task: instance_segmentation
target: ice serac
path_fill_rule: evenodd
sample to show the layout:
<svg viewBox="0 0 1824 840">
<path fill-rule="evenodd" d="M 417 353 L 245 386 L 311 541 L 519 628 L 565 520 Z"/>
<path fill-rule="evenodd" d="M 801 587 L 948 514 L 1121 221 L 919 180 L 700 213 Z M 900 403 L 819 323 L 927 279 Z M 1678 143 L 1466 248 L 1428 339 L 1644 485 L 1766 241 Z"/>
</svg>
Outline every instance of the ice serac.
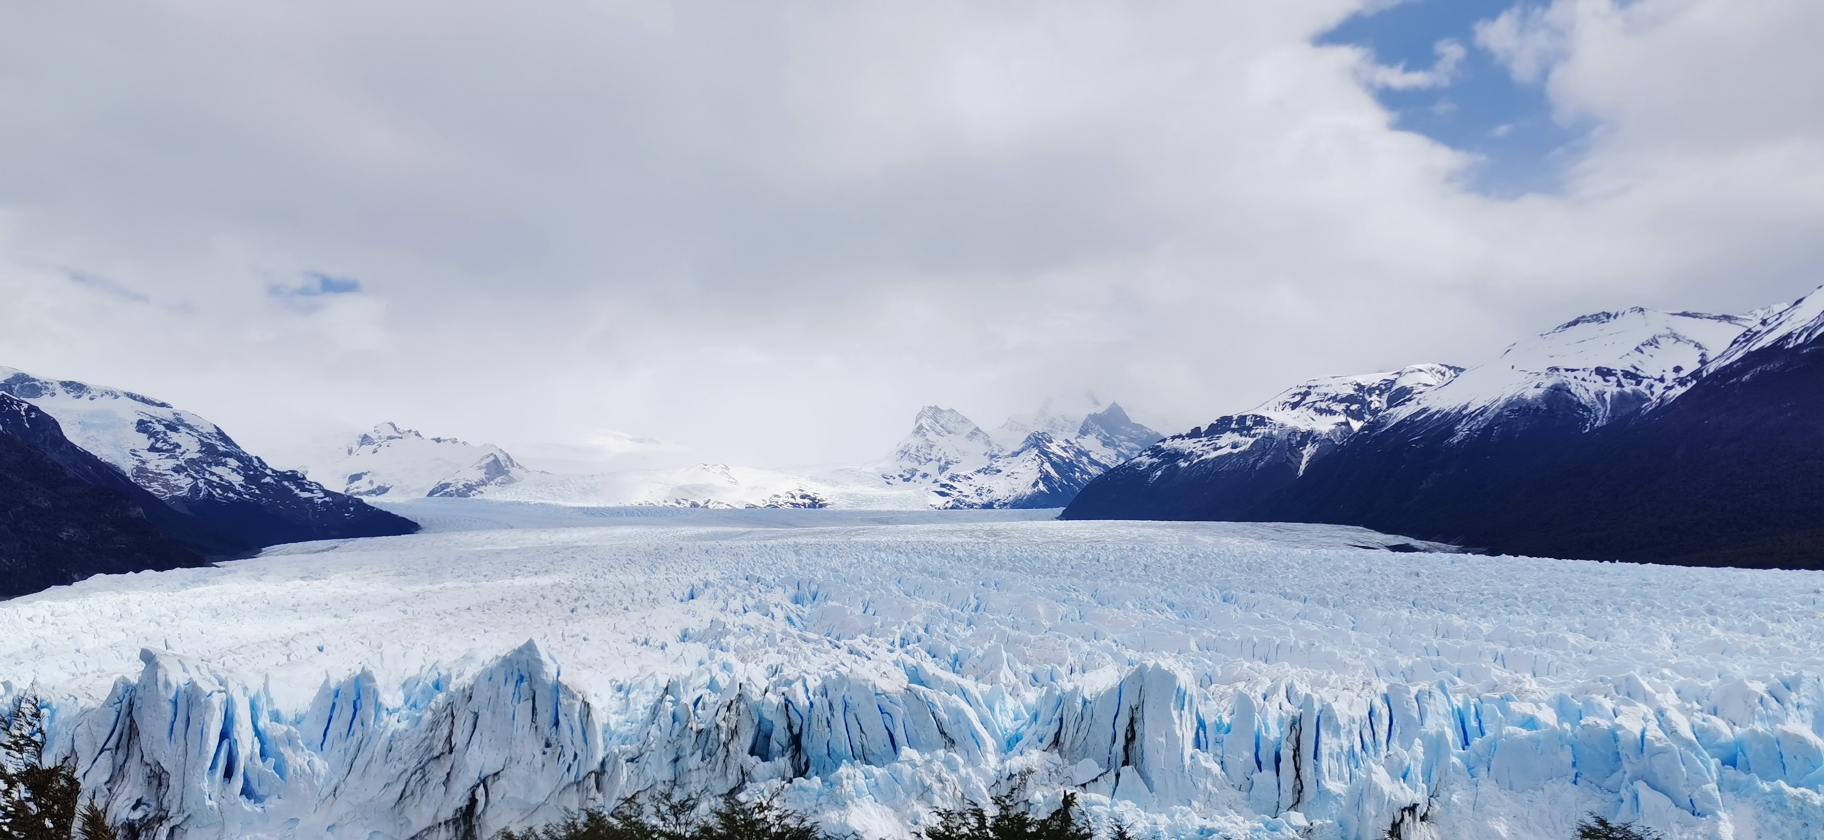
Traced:
<svg viewBox="0 0 1824 840">
<path fill-rule="evenodd" d="M 1778 684 L 1735 682 L 1696 697 L 1672 698 L 1625 680 L 1611 696 L 1519 698 L 1457 686 L 1380 680 L 1339 690 L 1281 680 L 1241 687 L 1205 685 L 1167 664 L 1138 664 L 1108 683 L 1059 684 L 1015 693 L 902 656 L 888 670 L 766 673 L 721 656 L 690 673 L 596 697 L 562 680 L 558 663 L 531 644 L 466 673 L 433 672 L 399 686 L 381 686 L 370 671 L 328 681 L 304 710 L 279 710 L 270 695 L 179 657 L 147 652 L 137 680 L 122 680 L 100 706 L 57 709 L 50 757 L 75 756 L 85 789 L 136 837 L 346 836 L 465 840 L 556 820 L 579 808 L 608 806 L 632 794 L 665 790 L 708 797 L 783 791 L 783 801 L 841 829 L 872 808 L 914 825 L 932 811 L 1003 791 L 1080 791 L 1094 811 L 1157 826 L 1166 837 L 1206 833 L 1175 823 L 1174 809 L 1231 819 L 1269 835 L 1378 840 L 1399 829 L 1404 837 L 1472 837 L 1498 813 L 1512 837 L 1546 839 L 1554 826 L 1592 809 L 1713 835 L 1729 808 L 1759 812 L 1763 831 L 1805 831 L 1824 816 L 1824 742 L 1816 733 L 1824 689 L 1809 675 Z"/>
<path fill-rule="evenodd" d="M 1292 484 L 1313 463 L 1334 451 L 1390 409 L 1407 405 L 1456 378 L 1462 369 L 1440 364 L 1420 364 L 1389 372 L 1315 379 L 1288 390 L 1247 413 L 1220 417 L 1211 423 L 1159 441 L 1086 486 L 1066 512 L 1066 518 L 1148 518 L 1152 519 L 1247 518 L 1248 507 Z"/>
<path fill-rule="evenodd" d="M 182 518 L 111 468 L 64 439 L 56 421 L 34 407 L 7 394 L 0 394 L 0 599 L 18 596 L 104 573 L 121 573 L 204 565 L 204 558 L 160 531 L 151 516 L 160 516 L 168 522 Z"/>
<path fill-rule="evenodd" d="M 426 437 L 421 433 L 387 421 L 360 435 L 343 449 L 341 457 L 305 469 L 314 480 L 352 496 L 370 498 L 471 497 L 525 480 L 529 472 L 502 449 L 488 444 L 476 445 L 454 438 Z"/>
<path fill-rule="evenodd" d="M 777 798 L 843 833 L 904 839 L 932 810 L 1012 792 L 1039 811 L 1073 789 L 1100 826 L 1117 816 L 1142 836 L 1382 839 L 1397 825 L 1399 837 L 1564 840 L 1584 813 L 1636 820 L 1673 838 L 1812 837 L 1824 817 L 1824 688 L 1816 671 L 1824 575 L 1440 554 L 1402 554 L 1352 547 L 1393 538 L 1335 526 L 1227 523 L 1074 523 L 1010 515 L 892 517 L 773 511 L 735 515 L 671 515 L 663 527 L 600 519 L 565 530 L 512 527 L 288 548 L 213 568 L 93 578 L 60 592 L 0 602 L 0 696 L 30 687 L 52 703 L 50 758 L 75 757 L 88 793 L 141 837 L 483 837 L 642 791 Z"/>
<path fill-rule="evenodd" d="M 297 472 L 276 470 L 240 447 L 225 432 L 202 417 L 139 394 L 72 381 L 43 379 L 11 368 L 0 368 L 0 392 L 30 403 L 57 420 L 68 440 L 121 472 L 136 485 L 215 532 L 252 547 L 315 539 L 403 534 L 416 531 L 416 524 L 339 493 L 332 492 Z"/>
</svg>

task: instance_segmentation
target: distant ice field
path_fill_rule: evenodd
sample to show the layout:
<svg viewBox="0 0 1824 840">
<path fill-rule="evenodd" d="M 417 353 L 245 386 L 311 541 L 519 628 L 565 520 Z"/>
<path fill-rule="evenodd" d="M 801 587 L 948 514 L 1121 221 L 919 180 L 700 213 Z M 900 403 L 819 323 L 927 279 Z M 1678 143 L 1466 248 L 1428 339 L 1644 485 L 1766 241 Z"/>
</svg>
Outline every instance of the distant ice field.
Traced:
<svg viewBox="0 0 1824 840">
<path fill-rule="evenodd" d="M 1695 569 L 1393 550 L 1440 547 L 1350 527 L 1274 524 L 1053 521 L 1056 512 L 595 509 L 428 498 L 393 508 L 426 524 L 421 535 L 289 545 L 216 567 L 98 578 L 0 604 L 0 676 L 9 695 L 31 684 L 59 707 L 59 749 L 82 755 L 119 815 L 189 822 L 188 836 L 418 836 L 465 810 L 488 832 L 665 782 L 720 793 L 738 782 L 778 785 L 829 822 L 878 837 L 937 803 L 987 795 L 1022 777 L 1042 792 L 1077 785 L 1100 814 L 1123 814 L 1165 833 L 1379 838 L 1405 818 L 1409 837 L 1563 837 L 1585 810 L 1642 820 L 1678 837 L 1778 837 L 1821 820 L 1824 573 Z M 424 789 L 416 752 L 438 710 L 502 711 L 502 739 L 528 725 L 513 704 L 542 701 L 572 711 L 555 736 L 571 752 L 554 769 L 499 748 L 493 772 Z M 126 719 L 170 743 L 125 749 L 117 735 Z M 474 784 L 519 773 L 532 780 L 497 788 L 474 810 Z M 336 721 L 358 720 L 386 737 L 364 742 Z M 186 740 L 176 716 L 216 734 Z M 153 789 L 158 773 L 195 783 Z"/>
</svg>

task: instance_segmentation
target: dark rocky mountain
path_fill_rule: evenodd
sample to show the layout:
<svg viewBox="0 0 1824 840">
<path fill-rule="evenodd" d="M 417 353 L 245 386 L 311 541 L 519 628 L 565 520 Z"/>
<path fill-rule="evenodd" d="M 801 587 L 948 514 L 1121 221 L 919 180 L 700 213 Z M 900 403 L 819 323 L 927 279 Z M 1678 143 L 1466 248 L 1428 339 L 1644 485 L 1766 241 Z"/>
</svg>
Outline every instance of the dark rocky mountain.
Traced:
<svg viewBox="0 0 1824 840">
<path fill-rule="evenodd" d="M 67 441 L 95 456 L 178 513 L 188 516 L 204 530 L 244 549 L 318 539 L 395 535 L 416 532 L 417 524 L 316 484 L 299 472 L 274 469 L 236 444 L 225 432 L 202 417 L 143 395 L 71 381 L 48 380 L 0 367 L 0 392 L 30 403 L 57 420 Z"/>
<path fill-rule="evenodd" d="M 1382 413 L 1453 379 L 1460 369 L 1428 363 L 1386 373 L 1319 378 L 1292 388 L 1248 413 L 1221 417 L 1205 426 L 1166 438 L 1084 486 L 1064 515 L 1073 518 L 1203 519 L 1213 511 L 1223 518 L 1248 518 L 1248 506 L 1289 486 L 1313 463 L 1336 449 Z"/>
<path fill-rule="evenodd" d="M 1633 311 L 1586 316 L 1514 347 L 1503 357 L 1387 411 L 1291 476 L 1253 467 L 1223 471 L 1201 467 L 1178 436 L 1088 486 L 1064 515 L 1071 518 L 1140 518 L 1278 520 L 1349 524 L 1504 553 L 1705 565 L 1824 569 L 1824 399 L 1824 294 L 1816 294 L 1761 318 Z M 1243 446 L 1256 462 L 1273 462 L 1272 451 Z"/>
<path fill-rule="evenodd" d="M 140 502 L 176 521 L 179 517 L 107 466 L 65 440 L 55 421 L 25 402 L 0 393 L 0 598 L 9 598 L 76 581 L 95 574 L 168 569 L 206 565 L 207 560 L 162 532 Z"/>
</svg>

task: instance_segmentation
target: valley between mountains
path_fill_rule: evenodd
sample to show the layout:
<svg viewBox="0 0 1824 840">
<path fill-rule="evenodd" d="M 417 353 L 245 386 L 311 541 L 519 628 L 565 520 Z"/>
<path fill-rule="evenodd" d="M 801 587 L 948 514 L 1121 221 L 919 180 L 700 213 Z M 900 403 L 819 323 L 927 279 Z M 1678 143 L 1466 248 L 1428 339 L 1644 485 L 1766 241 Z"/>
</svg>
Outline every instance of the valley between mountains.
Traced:
<svg viewBox="0 0 1824 840">
<path fill-rule="evenodd" d="M 1586 315 L 1517 342 L 1496 359 L 1311 379 L 1250 410 L 1166 435 L 1087 395 L 985 429 L 954 409 L 923 407 L 906 436 L 876 463 L 780 471 L 719 464 L 603 473 L 383 422 L 307 464 L 273 465 L 197 414 L 131 391 L 0 368 L 0 697 L 42 699 L 46 757 L 71 762 L 84 790 L 130 838 L 483 839 L 640 794 L 767 797 L 857 837 L 907 837 L 939 810 L 1008 794 L 1038 810 L 1074 791 L 1094 824 L 1153 837 L 1557 840 L 1592 812 L 1686 839 L 1824 837 L 1824 625 L 1824 429 L 1824 292 L 1741 316 L 1631 310 Z"/>
</svg>

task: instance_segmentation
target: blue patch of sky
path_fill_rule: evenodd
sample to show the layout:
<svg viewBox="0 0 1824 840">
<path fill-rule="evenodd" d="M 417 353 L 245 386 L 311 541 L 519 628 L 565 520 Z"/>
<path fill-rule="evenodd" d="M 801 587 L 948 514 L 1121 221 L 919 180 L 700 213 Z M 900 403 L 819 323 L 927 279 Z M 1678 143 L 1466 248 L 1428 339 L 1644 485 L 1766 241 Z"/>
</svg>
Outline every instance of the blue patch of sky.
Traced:
<svg viewBox="0 0 1824 840">
<path fill-rule="evenodd" d="M 354 278 L 337 276 L 315 272 L 306 272 L 303 282 L 294 285 L 272 284 L 267 287 L 267 294 L 282 301 L 287 308 L 303 313 L 312 313 L 320 310 L 324 304 L 323 299 L 330 296 L 353 294 L 361 291 L 361 282 Z"/>
<path fill-rule="evenodd" d="M 358 279 L 313 272 L 305 273 L 305 282 L 295 285 L 272 284 L 268 288 L 268 292 L 271 296 L 284 298 L 311 297 L 357 293 L 362 289 Z"/>
<path fill-rule="evenodd" d="M 1561 186 L 1564 170 L 1588 131 L 1555 123 L 1542 81 L 1519 84 L 1490 51 L 1476 43 L 1475 26 L 1515 7 L 1513 0 L 1407 0 L 1391 6 L 1371 7 L 1315 39 L 1318 45 L 1353 45 L 1365 48 L 1379 65 L 1426 72 L 1439 64 L 1439 42 L 1451 39 L 1464 50 L 1445 84 L 1431 87 L 1371 87 L 1378 101 L 1395 115 L 1397 128 L 1417 133 L 1482 158 L 1468 175 L 1471 188 L 1496 197 L 1512 197 L 1531 192 L 1553 192 Z"/>
</svg>

